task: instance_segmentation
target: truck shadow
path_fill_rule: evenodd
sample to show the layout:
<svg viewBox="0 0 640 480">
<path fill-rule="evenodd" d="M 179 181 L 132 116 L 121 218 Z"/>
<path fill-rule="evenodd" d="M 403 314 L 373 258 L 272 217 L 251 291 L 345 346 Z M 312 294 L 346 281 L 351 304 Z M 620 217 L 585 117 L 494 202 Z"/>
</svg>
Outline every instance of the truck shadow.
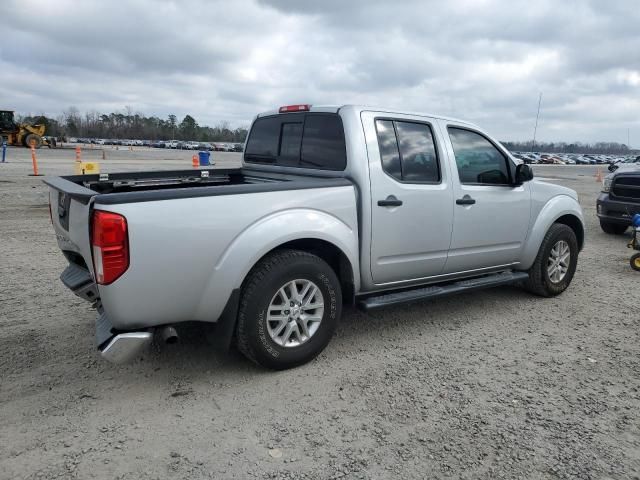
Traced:
<svg viewBox="0 0 640 480">
<path fill-rule="evenodd" d="M 457 329 L 462 329 L 471 322 L 489 322 L 491 316 L 499 317 L 498 324 L 492 326 L 503 331 L 508 330 L 511 319 L 516 315 L 539 309 L 542 300 L 514 287 L 504 287 L 460 296 L 425 301 L 376 311 L 367 314 L 350 307 L 346 308 L 334 337 L 323 353 L 310 363 L 293 370 L 274 372 L 253 364 L 232 347 L 228 352 L 217 350 L 208 342 L 205 327 L 199 324 L 185 325 L 179 328 L 180 342 L 174 345 L 166 345 L 156 341 L 139 359 L 128 365 L 113 365 L 101 359 L 95 350 L 92 337 L 93 327 L 83 318 L 73 322 L 61 323 L 45 338 L 36 328 L 6 336 L 0 343 L 0 348 L 4 346 L 3 361 L 8 377 L 15 381 L 13 387 L 0 396 L 5 400 L 16 400 L 27 395 L 46 395 L 55 392 L 66 392 L 69 388 L 89 397 L 102 395 L 104 378 L 117 385 L 117 389 L 139 391 L 141 378 L 150 392 L 162 391 L 169 399 L 189 395 L 193 392 L 209 390 L 213 387 L 263 378 L 267 382 L 291 378 L 291 375 L 316 375 L 318 365 L 331 369 L 346 358 L 356 361 L 383 349 L 387 351 L 406 348 L 407 337 L 427 339 Z M 39 381 L 27 381 L 29 375 L 37 377 Z M 51 340 L 64 338 L 65 342 Z"/>
<path fill-rule="evenodd" d="M 483 321 L 491 311 L 499 315 L 508 315 L 513 311 L 520 311 L 534 308 L 541 299 L 513 286 L 505 286 L 458 296 L 421 301 L 405 305 L 390 307 L 367 313 L 350 306 L 344 307 L 342 318 L 334 337 L 321 357 L 331 357 L 337 354 L 333 347 L 337 346 L 341 348 L 361 343 L 368 348 L 375 349 L 387 343 L 387 338 L 412 334 L 428 333 L 438 329 L 458 328 L 467 323 L 475 321 Z M 179 326 L 180 341 L 172 346 L 155 342 L 146 360 L 155 363 L 160 367 L 169 366 L 176 369 L 180 365 L 185 365 L 187 369 L 198 368 L 212 369 L 218 371 L 252 373 L 257 374 L 271 372 L 251 363 L 232 345 L 228 351 L 222 351 L 211 345 L 207 339 L 207 325 L 194 324 Z"/>
</svg>

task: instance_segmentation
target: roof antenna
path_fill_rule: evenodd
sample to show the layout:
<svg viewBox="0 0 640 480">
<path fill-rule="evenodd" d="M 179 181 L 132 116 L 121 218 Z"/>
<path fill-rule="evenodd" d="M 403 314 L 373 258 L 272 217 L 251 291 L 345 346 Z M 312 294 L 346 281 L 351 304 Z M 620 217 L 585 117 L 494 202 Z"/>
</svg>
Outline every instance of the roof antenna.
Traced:
<svg viewBox="0 0 640 480">
<path fill-rule="evenodd" d="M 534 130 L 533 137 L 532 151 L 535 151 L 535 146 L 537 129 L 539 116 L 541 103 L 542 96 L 542 92 L 540 92 L 537 112 Z"/>
</svg>

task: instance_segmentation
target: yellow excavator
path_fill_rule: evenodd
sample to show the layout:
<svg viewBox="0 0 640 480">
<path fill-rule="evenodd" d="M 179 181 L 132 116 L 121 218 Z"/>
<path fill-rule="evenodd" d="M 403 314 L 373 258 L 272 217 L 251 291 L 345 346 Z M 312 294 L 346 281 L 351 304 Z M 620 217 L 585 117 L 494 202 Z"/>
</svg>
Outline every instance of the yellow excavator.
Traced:
<svg viewBox="0 0 640 480">
<path fill-rule="evenodd" d="M 49 140 L 44 137 L 46 126 L 43 124 L 36 124 L 32 125 L 26 124 L 15 124 L 13 111 L 0 110 L 0 145 L 4 140 L 9 145 L 31 147 L 39 148 L 45 145 L 49 147 L 55 146 L 55 140 Z"/>
</svg>

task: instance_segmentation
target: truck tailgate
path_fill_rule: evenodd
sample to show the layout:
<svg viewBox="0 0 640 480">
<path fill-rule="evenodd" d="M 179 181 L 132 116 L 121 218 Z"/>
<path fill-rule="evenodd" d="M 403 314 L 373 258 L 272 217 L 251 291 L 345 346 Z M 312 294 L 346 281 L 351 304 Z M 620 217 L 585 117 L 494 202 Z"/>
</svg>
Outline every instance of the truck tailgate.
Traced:
<svg viewBox="0 0 640 480">
<path fill-rule="evenodd" d="M 50 187 L 49 198 L 52 221 L 59 247 L 71 264 L 81 268 L 93 275 L 93 270 L 91 258 L 90 231 L 90 212 L 92 204 L 92 198 L 98 193 L 57 176 L 56 178 L 46 179 L 45 183 Z M 68 283 L 78 282 L 79 271 L 62 278 L 64 283 L 71 288 Z"/>
</svg>

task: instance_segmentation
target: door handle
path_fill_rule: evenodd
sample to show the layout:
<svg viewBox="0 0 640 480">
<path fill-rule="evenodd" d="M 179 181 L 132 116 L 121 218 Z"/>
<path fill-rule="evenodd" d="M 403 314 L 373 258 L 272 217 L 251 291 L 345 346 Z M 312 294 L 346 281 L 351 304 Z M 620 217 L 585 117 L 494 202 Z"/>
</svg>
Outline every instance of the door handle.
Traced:
<svg viewBox="0 0 640 480">
<path fill-rule="evenodd" d="M 377 206 L 388 207 L 395 207 L 400 206 L 404 203 L 402 201 L 398 199 L 393 195 L 389 195 L 386 199 L 382 200 L 378 200 L 377 204 L 379 205 Z"/>
<path fill-rule="evenodd" d="M 459 205 L 472 205 L 476 203 L 476 200 L 472 198 L 468 195 L 464 195 L 462 199 L 456 199 L 456 204 Z"/>
</svg>

